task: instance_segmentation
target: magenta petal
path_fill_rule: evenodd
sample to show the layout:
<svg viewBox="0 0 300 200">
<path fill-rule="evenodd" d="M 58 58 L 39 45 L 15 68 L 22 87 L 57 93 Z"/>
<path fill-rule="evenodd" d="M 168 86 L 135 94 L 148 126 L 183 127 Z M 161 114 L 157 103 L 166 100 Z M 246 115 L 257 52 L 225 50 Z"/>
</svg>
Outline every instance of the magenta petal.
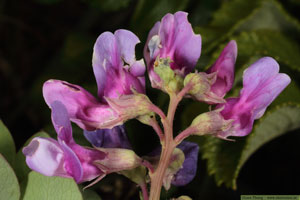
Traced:
<svg viewBox="0 0 300 200">
<path fill-rule="evenodd" d="M 58 138 L 68 144 L 72 142 L 73 142 L 72 133 L 72 129 L 68 113 L 65 106 L 59 101 L 54 101 L 51 105 L 52 111 L 51 116 L 53 125 L 58 135 Z"/>
<path fill-rule="evenodd" d="M 23 153 L 26 157 L 26 162 L 29 167 L 29 168 L 42 174 L 46 176 L 62 176 L 67 177 L 68 175 L 64 168 L 64 153 L 57 141 L 54 140 L 50 138 L 46 138 L 36 137 L 30 142 L 28 146 L 24 147 L 22 151 Z"/>
<path fill-rule="evenodd" d="M 60 101 L 67 109 L 70 120 L 74 122 L 82 128 L 88 130 L 94 130 L 101 127 L 105 124 L 115 120 L 118 118 L 117 114 L 107 105 L 101 104 L 89 93 L 80 86 L 74 85 L 64 81 L 54 80 L 50 80 L 45 82 L 43 88 L 43 95 L 45 100 L 49 107 L 51 107 L 51 104 L 55 101 Z"/>
<path fill-rule="evenodd" d="M 103 174 L 103 172 L 97 168 L 94 164 L 94 161 L 98 160 L 102 160 L 105 158 L 106 154 L 100 151 L 88 148 L 85 148 L 77 144 L 74 144 L 70 146 L 70 148 L 74 153 L 80 162 L 82 169 L 83 174 L 81 179 L 80 182 L 89 181 Z"/>
<path fill-rule="evenodd" d="M 164 58 L 170 57 L 174 61 L 171 65 L 172 69 L 184 70 L 185 74 L 191 72 L 194 68 L 200 55 L 201 51 L 201 35 L 195 35 L 191 25 L 188 21 L 187 16 L 188 14 L 180 11 L 175 13 L 174 15 L 168 14 L 162 18 L 162 19 L 159 31 L 159 35 L 161 43 L 160 56 Z"/>
<path fill-rule="evenodd" d="M 224 97 L 227 92 L 231 89 L 234 81 L 234 67 L 237 55 L 237 46 L 236 42 L 232 39 L 226 46 L 221 53 L 219 57 L 216 61 L 207 71 L 207 73 L 212 73 L 217 72 L 217 77 L 216 81 L 211 87 L 211 91 L 217 95 L 221 97 Z"/>
<path fill-rule="evenodd" d="M 65 161 L 64 166 L 69 175 L 72 176 L 77 183 L 81 182 L 83 174 L 83 170 L 80 161 L 77 156 L 69 146 L 63 141 L 61 141 L 60 144 L 64 152 Z"/>
</svg>

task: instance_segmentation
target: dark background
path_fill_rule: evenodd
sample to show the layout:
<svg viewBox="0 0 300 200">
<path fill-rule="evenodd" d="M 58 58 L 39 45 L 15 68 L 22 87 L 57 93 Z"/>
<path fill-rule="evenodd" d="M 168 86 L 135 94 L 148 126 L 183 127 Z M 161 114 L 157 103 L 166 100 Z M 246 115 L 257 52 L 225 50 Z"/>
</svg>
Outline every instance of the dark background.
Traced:
<svg viewBox="0 0 300 200">
<path fill-rule="evenodd" d="M 165 13 L 181 10 L 189 12 L 189 19 L 194 27 L 204 27 L 209 24 L 215 11 L 219 9 L 223 1 L 219 0 L 183 0 L 179 1 L 163 0 L 144 1 L 132 0 L 119 1 L 115 0 L 102 1 L 92 0 L 29 0 L 25 1 L 7 0 L 1 0 L 0 5 L 0 116 L 13 135 L 17 148 L 21 148 L 24 142 L 32 135 L 42 129 L 53 134 L 50 116 L 50 111 L 44 102 L 42 95 L 42 84 L 47 80 L 53 78 L 67 81 L 84 87 L 95 95 L 96 91 L 96 84 L 92 69 L 91 62 L 93 45 L 99 35 L 105 31 L 114 31 L 122 28 L 131 30 L 140 38 L 141 42 L 136 49 L 138 59 L 142 57 L 142 49 L 149 30 Z M 299 167 L 300 153 L 299 149 L 300 139 L 299 131 L 294 131 L 278 138 L 268 143 L 261 148 L 247 161 L 240 174 L 238 181 L 238 189 L 234 191 L 223 186 L 217 187 L 213 177 L 208 175 L 206 169 L 206 161 L 199 159 L 198 172 L 196 177 L 191 183 L 184 187 L 171 189 L 165 196 L 172 197 L 185 194 L 197 199 L 239 199 L 239 194 L 300 194 L 300 176 Z M 137 188 L 126 179 L 118 175 L 110 175 L 100 183 L 93 187 L 103 199 L 138 199 Z M 129 137 L 137 153 L 143 155 L 149 152 L 158 142 L 151 129 L 134 121 L 127 123 Z M 281 0 L 280 2 L 289 14 L 299 19 L 300 13 L 300 5 L 296 0 L 292 1 Z M 166 107 L 167 97 L 156 90 L 150 88 L 148 83 L 147 93 L 153 101 L 162 107 Z M 207 65 L 211 54 L 207 53 L 198 67 Z M 81 131 L 74 126 L 75 135 L 80 139 Z M 178 116 L 183 108 L 179 107 Z M 183 103 L 190 103 L 188 99 Z"/>
</svg>

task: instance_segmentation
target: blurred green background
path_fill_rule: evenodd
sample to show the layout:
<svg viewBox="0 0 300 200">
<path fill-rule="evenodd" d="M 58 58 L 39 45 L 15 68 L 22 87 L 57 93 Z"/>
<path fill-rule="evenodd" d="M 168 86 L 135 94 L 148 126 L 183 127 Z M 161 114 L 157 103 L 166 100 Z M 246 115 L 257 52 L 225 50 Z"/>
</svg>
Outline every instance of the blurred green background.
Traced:
<svg viewBox="0 0 300 200">
<path fill-rule="evenodd" d="M 229 189 L 236 186 L 232 180 L 233 175 L 225 178 L 217 174 L 228 173 L 230 166 L 223 165 L 239 156 L 236 151 L 243 148 L 248 139 L 238 139 L 235 144 L 222 143 L 209 139 L 192 138 L 191 140 L 199 142 L 203 160 L 199 159 L 198 173 L 195 179 L 187 186 L 178 188 L 172 187 L 170 191 L 163 193 L 163 199 L 185 194 L 195 199 L 221 199 L 226 200 L 239 199 L 239 194 L 300 194 L 299 178 L 300 154 L 299 116 L 297 111 L 300 100 L 299 78 L 300 74 L 300 28 L 299 19 L 300 1 L 296 0 L 152 0 L 31 0 L 24 1 L 9 0 L 1 0 L 0 5 L 0 85 L 1 92 L 0 105 L 0 117 L 12 133 L 18 150 L 30 136 L 41 130 L 45 130 L 55 137 L 50 118 L 50 111 L 42 98 L 42 86 L 45 81 L 52 78 L 63 80 L 82 86 L 95 95 L 97 90 L 91 64 L 93 45 L 99 35 L 105 31 L 113 32 L 118 29 L 129 29 L 139 37 L 142 42 L 136 48 L 137 59 L 142 58 L 142 51 L 148 32 L 156 21 L 160 20 L 166 13 L 173 13 L 180 10 L 187 11 L 194 30 L 202 36 L 202 53 L 196 68 L 200 71 L 206 69 L 215 61 L 222 49 L 230 39 L 236 39 L 238 46 L 238 56 L 236 67 L 235 89 L 228 95 L 237 95 L 241 84 L 243 70 L 261 56 L 272 56 L 280 63 L 281 71 L 289 74 L 293 81 L 282 95 L 270 107 L 280 109 L 282 105 L 295 106 L 286 108 L 273 122 L 280 124 L 282 116 L 293 118 L 287 124 L 287 128 L 264 141 L 268 141 L 280 135 L 285 134 L 265 144 L 246 162 L 237 179 L 237 190 Z M 138 199 L 138 189 L 125 178 L 118 175 L 110 175 L 92 188 L 104 199 Z M 126 123 L 128 135 L 136 152 L 140 155 L 146 155 L 158 144 L 158 140 L 150 128 L 134 120 Z M 175 130 L 179 131 L 188 125 L 197 114 L 206 110 L 206 107 L 190 100 L 184 100 L 177 113 Z M 165 109 L 169 98 L 160 92 L 151 88 L 148 80 L 147 93 L 153 102 Z M 82 144 L 88 144 L 83 140 L 81 130 L 73 125 L 76 140 Z M 214 159 L 222 160 L 214 163 Z M 217 183 L 222 184 L 218 188 Z M 223 151 L 224 145 L 227 150 Z"/>
</svg>

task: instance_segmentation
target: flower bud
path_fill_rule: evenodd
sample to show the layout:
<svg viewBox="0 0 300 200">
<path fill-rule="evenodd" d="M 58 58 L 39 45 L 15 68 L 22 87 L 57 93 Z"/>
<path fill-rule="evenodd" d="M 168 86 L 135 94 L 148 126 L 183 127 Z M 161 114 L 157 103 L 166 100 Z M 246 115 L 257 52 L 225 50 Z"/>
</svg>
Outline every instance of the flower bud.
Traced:
<svg viewBox="0 0 300 200">
<path fill-rule="evenodd" d="M 154 72 L 159 76 L 160 80 L 160 85 L 161 89 L 162 89 L 168 93 L 176 93 L 180 91 L 182 89 L 183 85 L 183 79 L 181 75 L 179 74 L 183 74 L 182 75 L 184 74 L 179 72 L 181 71 L 171 69 L 170 64 L 173 62 L 168 58 L 161 58 L 157 57 L 156 61 L 154 63 Z"/>
<path fill-rule="evenodd" d="M 220 132 L 227 130 L 231 127 L 232 123 L 232 120 L 225 120 L 221 114 L 220 113 L 223 108 L 220 109 L 208 112 L 201 114 L 194 119 L 191 125 L 195 130 L 194 135 L 202 135 L 209 134 L 216 135 Z"/>
<path fill-rule="evenodd" d="M 185 88 L 186 86 L 190 85 L 191 88 L 187 94 L 193 98 L 194 98 L 199 101 L 209 102 L 210 103 L 214 104 L 219 103 L 223 103 L 225 102 L 223 98 L 218 96 L 214 93 L 211 90 L 211 86 L 215 83 L 216 79 L 216 73 L 209 74 L 203 73 L 205 72 L 202 72 L 198 73 L 191 73 L 186 76 L 184 80 L 184 84 Z"/>
<path fill-rule="evenodd" d="M 152 115 L 153 117 L 154 115 L 155 114 L 151 111 L 151 107 L 152 103 L 146 95 L 138 93 L 134 93 L 136 94 L 128 95 L 123 95 L 118 98 L 106 98 L 106 100 L 111 107 L 118 113 L 120 117 L 120 121 L 124 122 L 130 119 L 137 118 L 143 123 L 147 124 L 148 120 L 147 121 L 148 115 L 150 119 Z"/>
<path fill-rule="evenodd" d="M 95 160 L 94 163 L 100 170 L 106 173 L 118 172 L 120 171 L 133 169 L 137 167 L 141 164 L 142 160 L 142 159 L 135 154 L 134 151 L 126 149 L 112 148 L 95 148 L 101 152 L 107 153 L 104 159 L 99 160 Z"/>
</svg>

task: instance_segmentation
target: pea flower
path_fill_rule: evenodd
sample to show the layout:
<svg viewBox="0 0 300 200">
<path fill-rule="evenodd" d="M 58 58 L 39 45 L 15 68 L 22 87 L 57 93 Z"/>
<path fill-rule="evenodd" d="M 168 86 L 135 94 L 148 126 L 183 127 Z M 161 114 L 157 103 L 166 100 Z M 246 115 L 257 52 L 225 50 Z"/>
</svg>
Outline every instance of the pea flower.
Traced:
<svg viewBox="0 0 300 200">
<path fill-rule="evenodd" d="M 44 138 L 38 137 L 33 139 L 28 146 L 23 149 L 23 152 L 26 157 L 26 163 L 31 169 L 47 176 L 53 176 L 72 177 L 78 183 L 89 181 L 98 177 L 98 180 L 102 179 L 106 174 L 119 171 L 133 169 L 141 164 L 141 160 L 133 151 L 119 148 L 108 148 L 94 149 L 82 147 L 75 142 L 72 136 L 72 130 L 66 107 L 60 101 L 55 101 L 51 104 L 52 108 L 52 121 L 58 136 L 58 141 L 50 138 Z"/>
<path fill-rule="evenodd" d="M 72 136 L 72 130 L 67 111 L 64 105 L 61 102 L 55 101 L 51 104 L 52 110 L 52 121 L 58 136 L 58 141 L 51 138 L 47 138 L 37 137 L 32 140 L 29 145 L 23 148 L 23 152 L 26 157 L 26 163 L 31 169 L 47 176 L 53 176 L 72 177 L 78 183 L 91 180 L 99 176 L 103 176 L 105 174 L 92 163 L 96 160 L 103 160 L 105 157 L 105 153 L 95 150 L 83 147 L 75 143 L 75 142 Z"/>
<path fill-rule="evenodd" d="M 201 36 L 194 34 L 191 24 L 187 21 L 187 13 L 179 11 L 174 14 L 168 14 L 163 17 L 161 21 L 156 23 L 149 33 L 147 41 L 144 50 L 144 57 L 146 61 L 150 80 L 152 85 L 152 87 L 164 90 L 167 80 L 161 76 L 169 75 L 167 78 L 180 79 L 193 70 L 200 55 L 201 51 Z M 165 67 L 164 64 L 171 67 L 169 68 Z M 157 68 L 161 63 L 163 66 Z"/>
<path fill-rule="evenodd" d="M 94 46 L 94 50 L 92 64 L 98 87 L 98 100 L 87 91 L 81 87 L 64 81 L 56 80 L 50 80 L 44 83 L 43 90 L 43 97 L 50 108 L 53 101 L 60 101 L 66 106 L 70 119 L 82 128 L 88 130 L 93 130 L 101 128 L 111 128 L 121 124 L 128 119 L 120 118 L 118 111 L 114 110 L 107 102 L 106 99 L 118 99 L 120 96 L 125 95 L 133 94 L 133 91 L 137 93 L 145 93 L 145 77 L 144 79 L 145 66 L 143 60 L 136 61 L 135 56 L 135 46 L 140 40 L 131 32 L 126 30 L 117 30 L 114 34 L 107 32 L 102 33 L 98 38 Z"/>
<path fill-rule="evenodd" d="M 239 97 L 231 98 L 226 99 L 226 103 L 218 105 L 217 108 L 225 107 L 220 113 L 224 118 L 226 120 L 232 120 L 232 127 L 225 131 L 221 131 L 218 135 L 223 138 L 227 138 L 229 136 L 244 136 L 250 133 L 253 126 L 254 120 L 259 119 L 264 113 L 266 109 L 272 102 L 282 91 L 290 82 L 291 80 L 289 76 L 283 73 L 279 73 L 279 65 L 273 58 L 269 57 L 264 57 L 257 61 L 244 71 L 243 78 L 243 87 L 240 93 Z"/>
</svg>

